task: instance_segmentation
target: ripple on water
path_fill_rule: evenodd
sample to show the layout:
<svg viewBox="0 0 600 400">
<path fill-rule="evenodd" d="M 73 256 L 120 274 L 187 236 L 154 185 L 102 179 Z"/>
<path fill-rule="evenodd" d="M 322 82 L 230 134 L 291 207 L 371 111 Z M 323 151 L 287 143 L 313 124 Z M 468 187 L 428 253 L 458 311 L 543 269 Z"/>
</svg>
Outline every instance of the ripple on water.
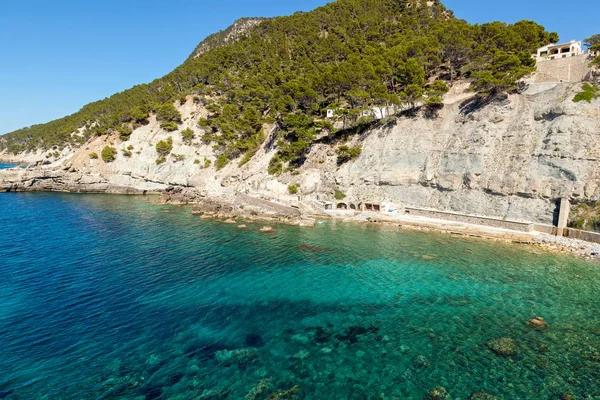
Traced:
<svg viewBox="0 0 600 400">
<path fill-rule="evenodd" d="M 245 231 L 192 217 L 186 208 L 153 206 L 137 197 L 31 194 L 0 195 L 0 300 L 0 347 L 0 398 L 212 398 L 348 399 L 379 398 L 421 399 L 428 393 L 443 393 L 444 386 L 452 398 L 465 399 L 480 390 L 504 399 L 559 398 L 562 393 L 600 398 L 600 320 L 599 271 L 595 264 L 554 254 L 537 254 L 524 247 L 360 225 L 324 223 L 313 229 L 280 226 L 275 235 L 262 235 L 252 224 Z M 527 322 L 536 315 L 544 318 L 549 328 L 537 329 Z"/>
</svg>

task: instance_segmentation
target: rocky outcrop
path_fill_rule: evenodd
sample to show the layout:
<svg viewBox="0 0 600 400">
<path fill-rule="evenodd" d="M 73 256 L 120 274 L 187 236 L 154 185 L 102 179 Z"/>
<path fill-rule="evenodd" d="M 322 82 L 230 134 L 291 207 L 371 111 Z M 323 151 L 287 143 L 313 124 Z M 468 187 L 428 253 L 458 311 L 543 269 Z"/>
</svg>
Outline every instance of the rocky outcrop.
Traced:
<svg viewBox="0 0 600 400">
<path fill-rule="evenodd" d="M 316 200 L 334 200 L 335 189 L 345 192 L 347 204 L 388 202 L 398 207 L 413 206 L 544 223 L 552 223 L 557 199 L 568 196 L 574 201 L 592 201 L 600 199 L 600 149 L 596 145 L 600 138 L 600 101 L 576 103 L 571 101 L 580 84 L 533 84 L 522 94 L 513 94 L 486 104 L 477 103 L 464 85 L 456 85 L 447 97 L 445 107 L 436 115 L 399 116 L 394 120 L 375 126 L 358 136 L 350 137 L 350 145 L 361 144 L 361 156 L 339 167 L 334 147 L 342 144 L 315 143 L 301 168 L 275 177 L 267 173 L 268 164 L 276 151 L 270 136 L 249 162 L 240 167 L 235 160 L 218 172 L 214 167 L 216 158 L 212 147 L 199 140 L 203 132 L 197 127 L 197 120 L 207 115 L 206 109 L 189 98 L 185 104 L 178 106 L 184 121 L 179 130 L 191 128 L 197 136 L 191 145 L 185 144 L 179 132 L 164 132 L 153 117 L 147 125 L 135 130 L 128 142 L 121 142 L 117 136 L 96 138 L 78 149 L 63 149 L 57 160 L 42 153 L 18 155 L 29 163 L 52 161 L 33 170 L 0 172 L 0 187 L 6 190 L 47 190 L 105 192 L 164 192 L 168 187 L 181 188 L 167 194 L 172 202 L 200 202 L 207 198 L 232 199 L 239 192 L 298 207 L 302 213 L 317 213 Z M 173 150 L 164 163 L 157 163 L 156 143 L 169 137 L 173 138 Z M 118 150 L 117 160 L 109 163 L 89 157 L 92 152 L 99 153 L 109 144 Z M 291 195 L 288 190 L 288 185 L 296 185 L 299 193 Z M 267 133 L 274 127 L 264 126 Z"/>
</svg>

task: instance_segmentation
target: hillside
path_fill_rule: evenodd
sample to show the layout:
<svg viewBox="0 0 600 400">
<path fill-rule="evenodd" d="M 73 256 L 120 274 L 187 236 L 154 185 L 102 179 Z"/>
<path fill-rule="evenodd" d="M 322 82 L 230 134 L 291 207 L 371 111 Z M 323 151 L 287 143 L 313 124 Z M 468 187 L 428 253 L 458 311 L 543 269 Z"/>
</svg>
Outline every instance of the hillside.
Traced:
<svg viewBox="0 0 600 400">
<path fill-rule="evenodd" d="M 104 100 L 89 104 L 73 115 L 58 120 L 9 133 L 0 139 L 0 148 L 15 154 L 37 150 L 80 146 L 94 137 L 120 132 L 124 140 L 131 130 L 146 124 L 150 115 L 155 115 L 166 131 L 177 131 L 182 121 L 171 104 L 190 94 L 211 111 L 207 119 L 200 121 L 204 140 L 215 145 L 223 163 L 238 159 L 247 160 L 260 145 L 264 137 L 263 125 L 277 122 L 282 128 L 278 143 L 279 150 L 271 170 L 278 171 L 287 165 L 298 166 L 320 132 L 333 130 L 330 125 L 322 121 L 325 109 L 335 109 L 338 116 L 346 121 L 345 128 L 358 123 L 363 110 L 378 106 L 394 105 L 410 109 L 423 102 L 433 109 L 439 108 L 441 97 L 458 77 L 472 80 L 474 89 L 486 95 L 513 89 L 517 79 L 534 69 L 530 55 L 533 49 L 556 38 L 534 22 L 525 21 L 510 25 L 498 22 L 474 26 L 457 19 L 439 2 L 384 0 L 339 0 L 310 12 L 265 20 L 234 40 L 188 59 L 171 73 L 146 85 L 140 85 Z M 215 41 L 220 44 L 222 35 L 217 35 Z"/>
<path fill-rule="evenodd" d="M 202 43 L 191 58 L 169 75 L 84 107 L 80 112 L 59 120 L 10 133 L 1 139 L 0 159 L 35 165 L 33 169 L 0 171 L 0 191 L 42 190 L 113 193 L 177 192 L 180 200 L 194 202 L 209 198 L 227 201 L 242 193 L 274 198 L 312 212 L 318 199 L 354 205 L 367 202 L 424 207 L 551 223 L 557 199 L 567 195 L 577 202 L 592 202 L 600 199 L 600 155 L 595 147 L 600 129 L 600 104 L 597 98 L 575 104 L 572 100 L 581 89 L 581 84 L 530 84 L 520 80 L 536 69 L 529 52 L 540 44 L 557 38 L 529 20 L 510 25 L 498 22 L 474 26 L 457 19 L 440 3 L 403 2 L 388 0 L 340 0 L 310 12 L 265 20 L 245 27 L 245 33 L 232 29 Z"/>
</svg>

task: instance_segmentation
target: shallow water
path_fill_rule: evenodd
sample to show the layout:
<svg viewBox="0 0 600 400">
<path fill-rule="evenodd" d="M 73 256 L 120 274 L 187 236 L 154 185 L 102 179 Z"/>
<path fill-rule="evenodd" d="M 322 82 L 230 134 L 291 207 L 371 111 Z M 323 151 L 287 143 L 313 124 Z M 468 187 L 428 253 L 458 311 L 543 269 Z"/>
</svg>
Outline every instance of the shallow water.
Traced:
<svg viewBox="0 0 600 400">
<path fill-rule="evenodd" d="M 12 164 L 8 164 L 2 163 L 0 162 L 0 169 L 6 169 L 15 167 L 16 166 Z"/>
<path fill-rule="evenodd" d="M 185 207 L 154 206 L 137 197 L 11 193 L 0 196 L 0 399 L 95 399 L 108 398 L 171 399 L 266 398 L 273 393 L 294 388 L 295 396 L 273 398 L 332 399 L 419 399 L 436 386 L 445 386 L 453 399 L 467 399 L 472 392 L 484 391 L 504 399 L 555 399 L 565 392 L 581 397 L 600 398 L 600 271 L 597 264 L 528 248 L 450 236 L 329 222 L 312 229 L 279 226 L 275 234 L 260 234 L 256 225 L 246 231 L 193 217 Z M 515 354 L 503 357 L 495 354 L 486 346 L 492 338 L 512 337 L 516 345 Z M 551 325 L 547 331 L 536 331 L 527 326 L 528 319 L 539 314 Z"/>
</svg>

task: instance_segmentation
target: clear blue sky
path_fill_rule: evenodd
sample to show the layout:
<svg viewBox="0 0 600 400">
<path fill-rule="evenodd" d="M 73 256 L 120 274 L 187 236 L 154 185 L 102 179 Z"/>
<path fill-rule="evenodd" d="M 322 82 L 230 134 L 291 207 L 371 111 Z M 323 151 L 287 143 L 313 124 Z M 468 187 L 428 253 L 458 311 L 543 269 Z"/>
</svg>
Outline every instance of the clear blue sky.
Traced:
<svg viewBox="0 0 600 400">
<path fill-rule="evenodd" d="M 68 0 L 0 0 L 0 134 L 36 123 L 41 123 L 73 113 L 87 103 L 104 98 L 137 84 L 148 82 L 169 72 L 186 59 L 193 49 L 204 37 L 228 26 L 238 17 L 286 15 L 299 10 L 307 11 L 328 2 L 325 0 L 305 0 L 296 2 L 276 0 L 222 0 L 214 1 L 190 0 L 98 0 L 83 1 Z M 600 30 L 597 19 L 600 14 L 600 0 L 573 0 L 566 3 L 555 0 L 505 0 L 501 1 L 445 0 L 446 7 L 454 10 L 457 17 L 476 23 L 498 20 L 512 22 L 524 19 L 532 19 L 546 26 L 548 30 L 559 32 L 562 40 L 583 39 Z"/>
</svg>

